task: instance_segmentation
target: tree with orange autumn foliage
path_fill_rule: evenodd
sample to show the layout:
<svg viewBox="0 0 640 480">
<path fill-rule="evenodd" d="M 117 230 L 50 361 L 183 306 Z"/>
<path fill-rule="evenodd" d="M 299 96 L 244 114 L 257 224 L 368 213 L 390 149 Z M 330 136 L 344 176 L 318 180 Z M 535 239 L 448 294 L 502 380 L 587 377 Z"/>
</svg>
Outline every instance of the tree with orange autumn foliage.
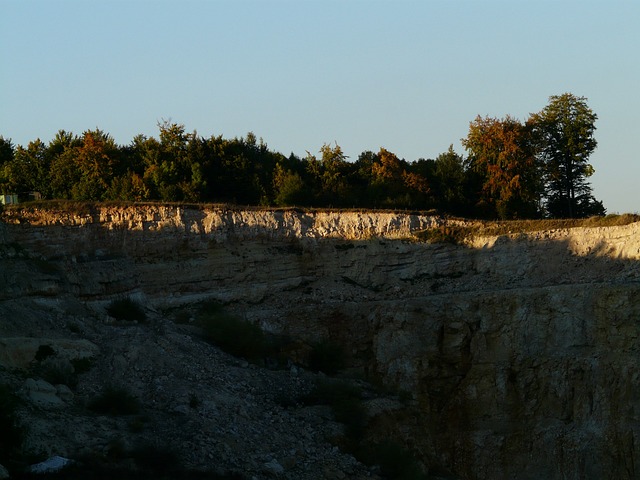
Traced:
<svg viewBox="0 0 640 480">
<path fill-rule="evenodd" d="M 424 204 L 427 195 L 430 191 L 427 179 L 419 173 L 411 172 L 406 161 L 400 159 L 393 153 L 381 147 L 371 166 L 372 186 L 378 193 L 380 203 L 385 206 L 394 207 L 414 208 L 418 205 Z"/>
<path fill-rule="evenodd" d="M 480 187 L 478 207 L 489 215 L 496 215 L 501 218 L 532 218 L 540 215 L 540 201 L 542 190 L 540 171 L 528 127 L 509 115 L 502 119 L 478 116 L 470 124 L 468 136 L 461 141 L 468 153 L 467 168 L 478 176 Z"/>
</svg>

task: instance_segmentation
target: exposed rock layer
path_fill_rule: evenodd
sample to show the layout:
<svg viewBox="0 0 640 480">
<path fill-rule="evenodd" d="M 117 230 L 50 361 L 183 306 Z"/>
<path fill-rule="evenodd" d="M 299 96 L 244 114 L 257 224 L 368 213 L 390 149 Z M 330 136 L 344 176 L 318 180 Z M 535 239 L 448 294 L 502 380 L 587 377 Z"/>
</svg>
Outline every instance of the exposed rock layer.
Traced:
<svg viewBox="0 0 640 480">
<path fill-rule="evenodd" d="M 99 312 L 113 297 L 132 296 L 159 310 L 207 298 L 217 298 L 264 329 L 311 341 L 327 338 L 348 346 L 351 366 L 412 394 L 421 415 L 389 428 L 420 453 L 426 464 L 443 466 L 465 479 L 530 478 L 637 478 L 640 458 L 639 390 L 640 224 L 602 228 L 581 228 L 477 239 L 467 246 L 431 245 L 411 240 L 414 231 L 439 226 L 443 220 L 427 216 L 356 212 L 321 213 L 246 211 L 149 206 L 126 208 L 110 207 L 78 214 L 50 211 L 6 211 L 0 229 L 0 256 L 5 267 L 0 274 L 0 307 L 17 315 L 23 307 L 15 299 L 27 297 L 38 305 L 59 308 L 59 299 L 69 294 Z M 0 327 L 0 336 L 24 335 L 16 318 L 7 318 Z M 29 262 L 31 273 L 24 277 L 16 267 Z"/>
</svg>

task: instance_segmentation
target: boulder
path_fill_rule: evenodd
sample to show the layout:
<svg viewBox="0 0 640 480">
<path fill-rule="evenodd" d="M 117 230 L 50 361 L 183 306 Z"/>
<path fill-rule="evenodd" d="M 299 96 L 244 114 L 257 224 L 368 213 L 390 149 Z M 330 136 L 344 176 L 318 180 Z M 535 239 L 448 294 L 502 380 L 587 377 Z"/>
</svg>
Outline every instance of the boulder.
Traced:
<svg viewBox="0 0 640 480">
<path fill-rule="evenodd" d="M 63 400 L 59 397 L 56 387 L 43 380 L 37 380 L 30 378 L 25 381 L 23 388 L 23 394 L 24 398 L 36 406 L 46 409 L 53 409 L 63 407 L 65 404 Z"/>
<path fill-rule="evenodd" d="M 43 474 L 44 473 L 53 473 L 59 471 L 72 462 L 71 460 L 60 456 L 53 456 L 42 462 L 35 464 L 30 467 L 30 472 L 35 473 Z"/>
</svg>

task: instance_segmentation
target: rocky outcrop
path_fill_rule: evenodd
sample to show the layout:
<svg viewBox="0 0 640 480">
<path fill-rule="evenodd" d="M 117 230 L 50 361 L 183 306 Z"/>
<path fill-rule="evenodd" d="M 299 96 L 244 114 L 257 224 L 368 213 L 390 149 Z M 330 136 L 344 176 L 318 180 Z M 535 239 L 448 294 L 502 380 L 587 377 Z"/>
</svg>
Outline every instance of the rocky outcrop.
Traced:
<svg viewBox="0 0 640 480">
<path fill-rule="evenodd" d="M 308 343 L 325 339 L 346 346 L 351 372 L 378 379 L 412 397 L 411 413 L 380 425 L 380 434 L 394 435 L 412 448 L 433 471 L 449 471 L 467 479 L 533 478 L 637 478 L 640 453 L 637 441 L 640 381 L 637 320 L 640 310 L 640 223 L 617 227 L 581 228 L 477 238 L 463 246 L 421 243 L 412 236 L 416 231 L 441 225 L 441 218 L 408 214 L 353 212 L 242 211 L 223 208 L 146 207 L 106 208 L 79 213 L 27 210 L 6 210 L 0 230 L 0 304 L 3 314 L 0 336 L 52 337 L 52 325 L 71 327 L 75 335 L 104 348 L 105 305 L 115 298 L 134 297 L 161 318 L 166 318 L 174 308 L 212 297 L 269 332 L 284 334 Z M 121 370 L 142 358 L 113 351 L 112 366 Z M 273 474 L 286 460 L 265 455 L 254 461 Z"/>
</svg>

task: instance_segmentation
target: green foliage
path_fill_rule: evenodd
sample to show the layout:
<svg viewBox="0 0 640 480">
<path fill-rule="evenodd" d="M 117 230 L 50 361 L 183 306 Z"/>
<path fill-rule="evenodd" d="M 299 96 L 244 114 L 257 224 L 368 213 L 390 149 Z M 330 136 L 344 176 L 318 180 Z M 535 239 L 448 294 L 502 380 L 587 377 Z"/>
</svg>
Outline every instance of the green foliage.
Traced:
<svg viewBox="0 0 640 480">
<path fill-rule="evenodd" d="M 465 206 L 468 201 L 465 194 L 465 187 L 466 177 L 464 169 L 464 161 L 463 157 L 455 152 L 451 144 L 448 151 L 439 155 L 433 163 L 433 172 L 428 171 L 423 174 L 432 178 L 432 192 L 437 202 L 436 206 L 442 211 L 456 214 L 462 212 Z M 426 167 L 426 161 L 424 161 Z"/>
<path fill-rule="evenodd" d="M 306 204 L 308 197 L 302 177 L 297 173 L 290 170 L 286 170 L 279 164 L 277 164 L 273 174 L 274 204 L 277 206 L 285 206 Z"/>
<path fill-rule="evenodd" d="M 34 357 L 37 362 L 41 362 L 48 358 L 56 355 L 56 353 L 54 349 L 49 345 L 44 344 L 46 345 L 40 345 Z"/>
<path fill-rule="evenodd" d="M 305 404 L 326 405 L 330 406 L 337 421 L 345 425 L 345 432 L 348 440 L 352 442 L 357 441 L 363 437 L 367 423 L 366 411 L 362 399 L 362 391 L 357 387 L 344 381 L 332 380 L 318 381 L 313 389 L 307 396 L 302 399 Z"/>
<path fill-rule="evenodd" d="M 90 357 L 85 357 L 81 358 L 76 358 L 69 360 L 74 369 L 75 374 L 80 375 L 89 371 L 93 367 L 94 359 Z"/>
<path fill-rule="evenodd" d="M 92 358 L 85 358 L 68 360 L 64 358 L 58 358 L 54 349 L 49 345 L 44 344 L 39 346 L 35 356 L 35 362 L 32 366 L 32 373 L 53 385 L 63 384 L 73 388 L 78 384 L 78 375 L 84 373 L 90 369 L 92 365 Z"/>
<path fill-rule="evenodd" d="M 242 357 L 253 362 L 261 361 L 271 350 L 270 342 L 258 326 L 237 317 L 225 311 L 223 307 L 217 302 L 205 302 L 198 311 L 197 323 L 201 328 L 206 339 L 232 355 Z"/>
<path fill-rule="evenodd" d="M 73 366 L 68 360 L 51 358 L 43 361 L 34 368 L 34 373 L 50 384 L 54 385 L 63 384 L 73 388 L 78 384 L 78 378 Z"/>
<path fill-rule="evenodd" d="M 146 416 L 142 415 L 138 415 L 128 421 L 128 428 L 131 433 L 141 433 L 144 429 L 149 420 Z"/>
<path fill-rule="evenodd" d="M 425 480 L 428 478 L 424 473 L 420 465 L 409 451 L 401 445 L 391 440 L 386 440 L 380 443 L 368 444 L 359 451 L 357 456 L 359 460 L 369 465 L 379 465 L 382 473 L 384 477 L 393 480 Z"/>
<path fill-rule="evenodd" d="M 25 437 L 26 430 L 21 424 L 18 418 L 17 411 L 19 404 L 19 399 L 12 391 L 10 387 L 0 383 L 0 463 L 6 467 L 11 468 L 22 452 L 22 448 Z"/>
<path fill-rule="evenodd" d="M 467 160 L 450 149 L 435 159 L 404 160 L 383 147 L 376 153 L 365 151 L 352 163 L 338 144 L 323 144 L 317 156 L 308 152 L 305 158 L 273 152 L 251 132 L 243 138 L 204 137 L 186 131 L 184 125 L 165 121 L 158 123 L 159 138 L 137 135 L 129 145 L 119 147 L 109 134 L 98 129 L 85 131 L 80 137 L 61 129 L 48 144 L 36 139 L 24 147 L 0 138 L 0 189 L 23 195 L 36 191 L 45 199 L 68 199 L 90 201 L 224 202 L 247 205 L 384 208 L 424 210 L 437 209 L 441 212 L 469 217 L 490 218 L 533 218 L 542 215 L 580 217 L 605 214 L 604 205 L 593 198 L 587 179 L 595 172 L 587 160 L 596 145 L 594 137 L 596 115 L 586 106 L 586 98 L 566 94 L 552 97 L 547 107 L 524 123 L 507 116 L 503 119 L 477 118 L 463 142 L 469 153 Z"/>
<path fill-rule="evenodd" d="M 328 375 L 332 375 L 346 367 L 346 357 L 344 349 L 342 346 L 329 340 L 323 340 L 312 345 L 312 349 L 309 354 L 308 365 L 311 370 L 317 372 L 322 372 Z"/>
<path fill-rule="evenodd" d="M 201 401 L 197 394 L 193 393 L 192 392 L 189 396 L 189 404 L 190 408 L 195 409 L 196 409 L 200 406 L 201 402 Z"/>
<path fill-rule="evenodd" d="M 135 447 L 130 453 L 131 458 L 135 461 L 138 467 L 146 471 L 166 474 L 172 472 L 176 472 L 182 470 L 181 460 L 174 450 L 168 445 L 161 445 L 146 444 Z"/>
<path fill-rule="evenodd" d="M 137 302 L 128 297 L 125 298 L 114 300 L 108 305 L 106 310 L 108 315 L 119 321 L 139 322 L 143 324 L 146 320 L 146 314 L 142 306 Z"/>
<path fill-rule="evenodd" d="M 532 136 L 537 145 L 540 160 L 544 166 L 544 178 L 546 190 L 546 208 L 549 216 L 564 218 L 581 218 L 593 215 L 601 215 L 606 212 L 601 203 L 595 200 L 591 193 L 591 187 L 587 180 L 594 172 L 593 166 L 588 163 L 589 157 L 597 145 L 594 135 L 597 116 L 588 106 L 585 97 L 578 97 L 569 93 L 549 97 L 549 104 L 540 112 L 531 116 L 528 122 L 532 132 Z"/>
<path fill-rule="evenodd" d="M 134 415 L 139 413 L 141 409 L 140 401 L 128 391 L 123 388 L 110 386 L 105 388 L 101 394 L 88 403 L 88 408 L 96 413 L 108 415 Z"/>
<path fill-rule="evenodd" d="M 32 258 L 31 263 L 42 273 L 50 275 L 55 275 L 60 272 L 58 266 L 50 261 L 42 258 Z"/>
</svg>

